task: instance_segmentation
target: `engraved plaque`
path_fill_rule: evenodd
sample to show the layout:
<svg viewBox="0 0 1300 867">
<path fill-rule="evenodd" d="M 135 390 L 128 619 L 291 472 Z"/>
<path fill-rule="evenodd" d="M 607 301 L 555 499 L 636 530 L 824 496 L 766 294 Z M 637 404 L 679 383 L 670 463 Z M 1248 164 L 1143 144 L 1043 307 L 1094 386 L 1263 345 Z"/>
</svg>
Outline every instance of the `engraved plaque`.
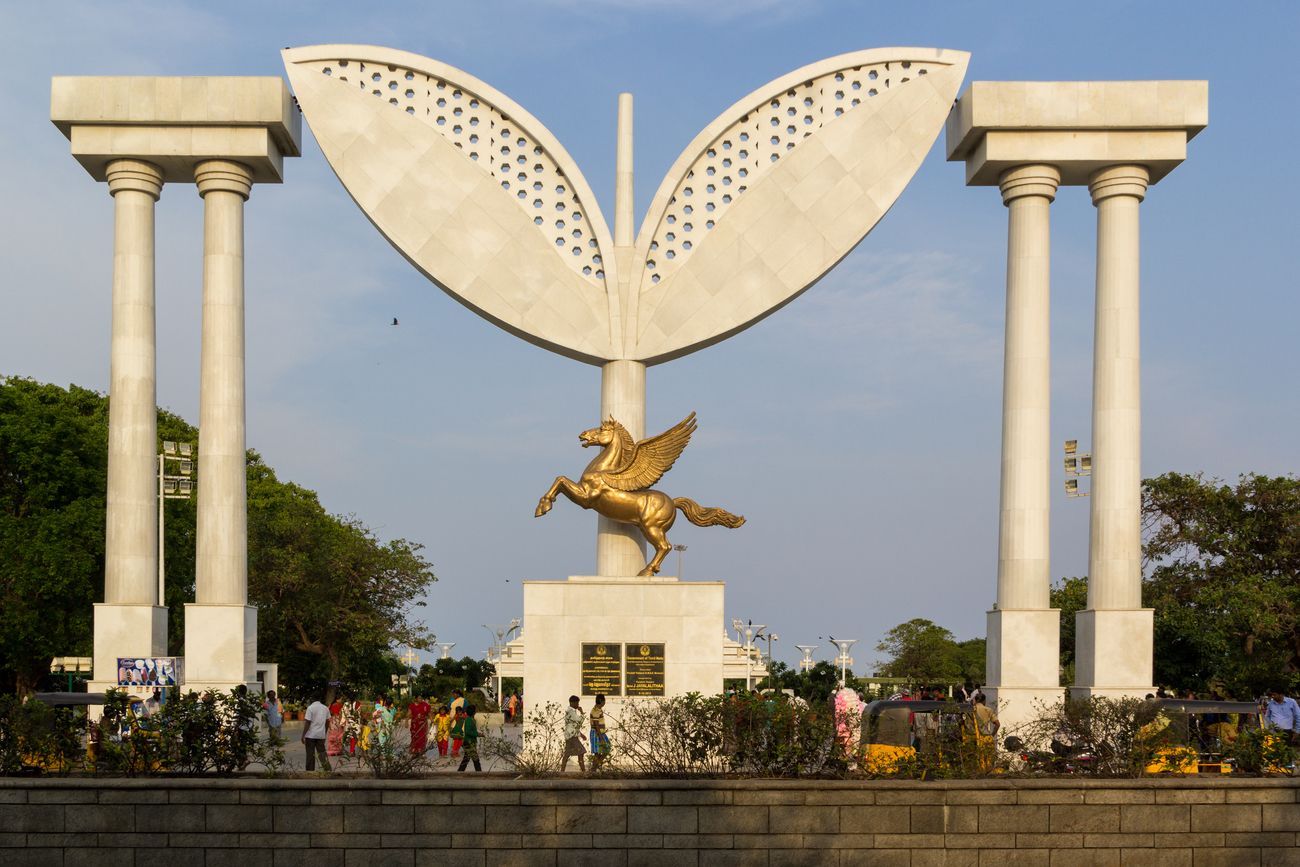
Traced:
<svg viewBox="0 0 1300 867">
<path fill-rule="evenodd" d="M 581 694 L 585 696 L 589 695 L 604 694 L 608 696 L 618 696 L 622 694 L 622 644 L 610 642 L 606 643 L 583 643 L 581 661 Z"/>
<path fill-rule="evenodd" d="M 626 693 L 628 697 L 641 696 L 665 696 L 665 645 L 661 643 L 630 643 L 626 645 Z"/>
</svg>

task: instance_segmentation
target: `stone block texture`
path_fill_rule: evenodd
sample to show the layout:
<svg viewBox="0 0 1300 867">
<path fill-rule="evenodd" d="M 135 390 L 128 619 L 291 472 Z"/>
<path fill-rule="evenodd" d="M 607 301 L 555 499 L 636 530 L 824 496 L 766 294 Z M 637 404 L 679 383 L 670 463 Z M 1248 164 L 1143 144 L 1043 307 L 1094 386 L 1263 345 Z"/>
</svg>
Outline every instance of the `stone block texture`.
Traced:
<svg viewBox="0 0 1300 867">
<path fill-rule="evenodd" d="M 0 865 L 140 864 L 221 865 L 434 865 L 592 867 L 751 865 L 766 867 L 873 864 L 914 867 L 1128 865 L 1300 865 L 1300 780 L 1282 779 L 1008 780 L 919 783 L 902 781 L 610 780 L 536 780 L 443 778 L 417 780 L 188 780 L 0 779 Z"/>
</svg>

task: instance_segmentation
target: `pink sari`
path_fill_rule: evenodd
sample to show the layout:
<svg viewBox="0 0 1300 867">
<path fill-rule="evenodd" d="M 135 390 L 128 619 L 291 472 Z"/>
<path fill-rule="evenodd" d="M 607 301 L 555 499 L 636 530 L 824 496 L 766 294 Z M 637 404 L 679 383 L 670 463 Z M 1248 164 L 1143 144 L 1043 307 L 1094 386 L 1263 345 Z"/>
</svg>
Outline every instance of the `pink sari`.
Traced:
<svg viewBox="0 0 1300 867">
<path fill-rule="evenodd" d="M 343 704 L 337 701 L 330 708 L 331 714 L 327 729 L 326 748 L 327 755 L 332 756 L 341 755 L 343 750 L 344 723 L 342 714 Z"/>
</svg>

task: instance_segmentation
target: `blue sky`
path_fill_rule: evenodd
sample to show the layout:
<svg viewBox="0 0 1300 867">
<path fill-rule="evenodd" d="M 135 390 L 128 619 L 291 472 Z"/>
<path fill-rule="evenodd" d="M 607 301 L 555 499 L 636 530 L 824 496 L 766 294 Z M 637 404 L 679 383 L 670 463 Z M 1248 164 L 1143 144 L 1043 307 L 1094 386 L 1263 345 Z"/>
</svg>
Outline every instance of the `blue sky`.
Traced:
<svg viewBox="0 0 1300 867">
<path fill-rule="evenodd" d="M 112 200 L 67 154 L 67 142 L 48 121 L 49 77 L 57 74 L 282 75 L 279 48 L 325 42 L 377 43 L 437 58 L 492 83 L 542 119 L 575 158 L 608 214 L 612 212 L 615 100 L 624 89 L 636 94 L 636 221 L 680 149 L 719 112 L 760 84 L 816 59 L 860 48 L 912 44 L 970 50 L 969 80 L 1209 79 L 1211 125 L 1190 144 L 1188 161 L 1152 190 L 1142 208 L 1144 472 L 1292 473 L 1300 427 L 1296 199 L 1300 186 L 1290 147 L 1300 136 L 1293 94 L 1300 7 L 1288 2 L 1141 4 L 955 3 L 904 4 L 715 0 L 535 0 L 529 3 L 317 4 L 0 4 L 0 29 L 12 37 L 0 60 L 4 207 L 0 209 L 0 373 L 107 388 Z M 678 526 L 687 577 L 727 580 L 728 615 L 774 625 L 777 658 L 797 659 L 793 644 L 819 644 L 829 658 L 828 634 L 860 638 L 859 670 L 887 628 L 921 615 L 965 638 L 982 634 L 995 583 L 1006 216 L 995 189 L 964 187 L 962 166 L 944 161 L 941 139 L 893 210 L 833 273 L 794 303 L 735 339 L 649 372 L 647 428 L 660 431 L 695 409 L 701 429 L 663 487 L 748 515 L 739 532 Z M 347 197 L 309 134 L 282 187 L 256 187 L 247 208 L 248 440 L 284 477 L 316 489 L 329 509 L 358 515 L 381 535 L 423 541 L 439 576 L 424 617 L 459 653 L 480 654 L 488 639 L 481 626 L 521 614 L 521 579 L 558 579 L 593 569 L 595 517 L 563 501 L 541 522 L 531 512 L 554 474 L 577 475 L 587 460 L 574 435 L 597 421 L 599 370 L 538 350 L 480 320 L 427 282 L 392 250 Z M 1089 439 L 1095 213 L 1083 188 L 1067 188 L 1053 207 L 1053 440 Z M 202 204 L 191 186 L 167 186 L 158 207 L 159 402 L 197 422 Z M 1053 575 L 1083 575 L 1087 566 L 1087 500 L 1053 500 Z"/>
</svg>

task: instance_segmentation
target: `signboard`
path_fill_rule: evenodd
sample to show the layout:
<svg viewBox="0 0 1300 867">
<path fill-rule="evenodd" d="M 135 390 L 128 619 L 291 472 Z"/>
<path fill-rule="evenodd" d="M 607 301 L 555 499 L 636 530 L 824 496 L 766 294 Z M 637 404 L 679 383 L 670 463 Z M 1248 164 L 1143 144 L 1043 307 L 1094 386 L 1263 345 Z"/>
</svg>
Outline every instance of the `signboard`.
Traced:
<svg viewBox="0 0 1300 867">
<path fill-rule="evenodd" d="M 665 645 L 661 643 L 631 643 L 626 645 L 626 693 L 627 697 L 650 696 L 665 696 Z"/>
<path fill-rule="evenodd" d="M 177 686 L 180 679 L 181 665 L 181 657 L 154 657 L 146 658 L 117 658 L 118 677 L 117 682 L 119 686 L 136 686 L 165 688 Z"/>
<path fill-rule="evenodd" d="M 611 643 L 583 643 L 581 661 L 581 695 L 603 694 L 609 696 L 618 696 L 622 694 L 622 644 Z"/>
</svg>

